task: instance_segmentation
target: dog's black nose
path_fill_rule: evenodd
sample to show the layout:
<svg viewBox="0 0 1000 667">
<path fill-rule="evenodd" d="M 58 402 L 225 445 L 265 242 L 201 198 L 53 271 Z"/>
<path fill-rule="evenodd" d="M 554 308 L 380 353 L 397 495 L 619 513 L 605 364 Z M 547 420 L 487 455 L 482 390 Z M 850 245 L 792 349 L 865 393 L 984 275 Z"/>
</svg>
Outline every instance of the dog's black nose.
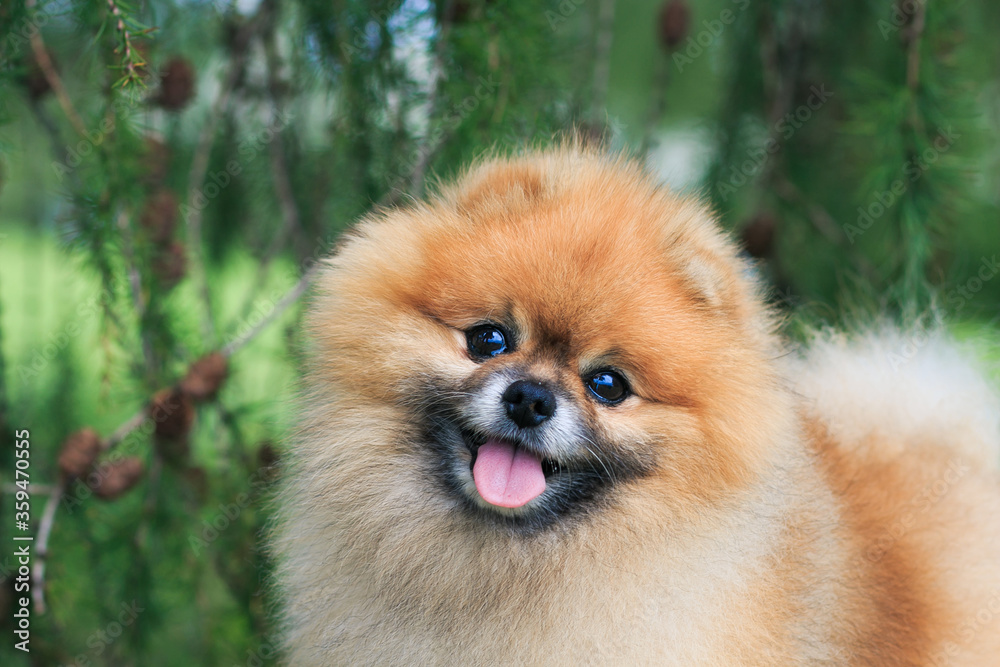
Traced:
<svg viewBox="0 0 1000 667">
<path fill-rule="evenodd" d="M 503 393 L 502 400 L 505 406 L 507 415 L 519 426 L 523 428 L 529 428 L 537 426 L 554 414 L 556 406 L 556 400 L 555 395 L 541 384 L 523 380 L 512 382 Z"/>
</svg>

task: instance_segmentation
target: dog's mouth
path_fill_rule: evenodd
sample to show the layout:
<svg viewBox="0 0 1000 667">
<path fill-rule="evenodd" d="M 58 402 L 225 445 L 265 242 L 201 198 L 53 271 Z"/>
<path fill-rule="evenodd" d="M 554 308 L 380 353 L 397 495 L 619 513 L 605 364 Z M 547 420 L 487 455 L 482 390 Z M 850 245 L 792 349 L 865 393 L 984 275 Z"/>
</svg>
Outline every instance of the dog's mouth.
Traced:
<svg viewBox="0 0 1000 667">
<path fill-rule="evenodd" d="M 560 454 L 558 459 L 552 456 L 545 444 L 533 441 L 537 434 L 528 434 L 522 438 L 515 432 L 499 433 L 493 430 L 461 425 L 460 419 L 454 416 L 439 415 L 427 440 L 433 459 L 446 488 L 464 501 L 467 508 L 479 519 L 528 533 L 561 524 L 572 518 L 581 519 L 588 515 L 587 508 L 607 500 L 610 489 L 617 484 L 625 483 L 651 470 L 651 462 L 639 458 L 616 455 L 591 434 L 584 434 L 580 437 L 594 446 L 586 448 L 595 458 Z M 464 448 L 469 457 L 456 447 Z"/>
<path fill-rule="evenodd" d="M 546 491 L 547 479 L 560 472 L 560 466 L 555 460 L 540 456 L 535 452 L 516 442 L 497 437 L 482 436 L 466 432 L 462 435 L 471 453 L 470 469 L 476 489 L 482 499 L 491 505 L 504 508 L 517 508 L 525 506 Z"/>
</svg>

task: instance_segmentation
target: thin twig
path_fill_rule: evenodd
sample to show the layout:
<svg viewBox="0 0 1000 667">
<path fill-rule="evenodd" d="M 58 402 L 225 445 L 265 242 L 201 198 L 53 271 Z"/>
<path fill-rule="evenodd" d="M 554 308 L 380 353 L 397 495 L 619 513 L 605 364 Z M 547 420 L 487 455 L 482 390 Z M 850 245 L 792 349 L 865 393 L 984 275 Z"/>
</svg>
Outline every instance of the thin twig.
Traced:
<svg viewBox="0 0 1000 667">
<path fill-rule="evenodd" d="M 101 449 L 105 451 L 109 450 L 116 446 L 122 441 L 134 430 L 140 426 L 144 422 L 147 415 L 146 409 L 144 408 L 121 425 L 107 438 L 101 441 Z"/>
<path fill-rule="evenodd" d="M 907 55 L 907 86 L 911 93 L 915 93 L 919 85 L 920 61 L 920 48 L 925 26 L 925 2 L 918 2 L 916 6 L 914 15 L 911 24 L 907 29 L 908 36 Z"/>
<path fill-rule="evenodd" d="M 243 28 L 244 34 L 234 41 L 244 47 L 233 51 L 230 67 L 199 136 L 189 173 L 186 222 L 189 264 L 203 302 L 203 334 L 211 346 L 216 340 L 216 330 L 202 248 L 202 210 L 204 203 L 197 200 L 204 197 L 202 190 L 219 121 L 228 109 L 232 94 L 242 74 L 246 57 L 246 48 L 253 33 L 257 29 L 260 13 Z"/>
<path fill-rule="evenodd" d="M 916 3 L 915 12 L 904 34 L 907 40 L 907 59 L 906 82 L 909 94 L 910 114 L 909 122 L 914 132 L 922 132 L 924 127 L 923 119 L 918 106 L 918 96 L 920 81 L 920 71 L 921 63 L 920 50 L 926 23 L 926 2 Z"/>
<path fill-rule="evenodd" d="M 240 321 L 248 318 L 256 296 L 266 281 L 270 264 L 284 246 L 293 233 L 302 233 L 301 217 L 289 176 L 283 141 L 280 132 L 274 132 L 274 138 L 268 145 L 271 171 L 282 216 L 283 224 L 268 245 L 261 257 L 254 282 L 247 294 L 246 301 L 240 311 Z M 273 29 L 268 29 L 264 36 L 265 55 L 268 73 L 268 89 L 272 104 L 272 125 L 279 123 L 283 114 L 281 85 L 277 74 L 279 65 Z"/>
<path fill-rule="evenodd" d="M 314 262 L 301 277 L 299 281 L 280 299 L 276 302 L 271 313 L 244 335 L 236 338 L 225 345 L 221 350 L 224 356 L 229 357 L 247 344 L 275 320 L 306 291 L 310 283 L 320 266 L 320 262 Z"/>
<path fill-rule="evenodd" d="M 645 127 L 642 141 L 639 151 L 639 155 L 645 157 L 653 143 L 653 136 L 663 116 L 666 106 L 666 93 L 670 75 L 670 67 L 667 58 L 659 54 L 654 65 L 656 69 L 652 88 L 650 108 Z"/>
<path fill-rule="evenodd" d="M 123 207 L 118 213 L 117 222 L 122 240 L 122 248 L 130 285 L 130 291 L 140 330 L 141 345 L 146 365 L 146 373 L 152 373 L 155 367 L 155 362 L 152 344 L 148 333 L 141 324 L 146 311 L 146 302 L 142 293 L 141 276 L 135 259 L 132 239 L 129 228 L 130 215 Z"/>
<path fill-rule="evenodd" d="M 427 119 L 431 120 L 437 116 L 441 105 L 441 80 L 446 76 L 445 57 L 445 51 L 450 35 L 455 7 L 455 2 L 448 2 L 445 11 L 446 18 L 440 30 L 435 46 L 428 91 L 427 112 Z M 413 192 L 423 187 L 427 168 L 431 160 L 437 152 L 437 146 L 432 150 L 424 150 L 413 170 L 405 192 Z"/>
<path fill-rule="evenodd" d="M 34 30 L 29 38 L 35 59 L 64 112 L 77 134 L 86 137 L 86 128 L 82 120 L 69 97 L 61 78 L 56 70 L 42 38 L 40 30 Z"/>
<path fill-rule="evenodd" d="M 289 234 L 296 231 L 301 232 L 301 227 L 299 210 L 294 194 L 285 157 L 285 147 L 281 132 L 275 132 L 273 140 L 269 144 L 271 172 L 275 182 L 275 189 L 279 202 L 284 223 L 283 232 Z M 278 71 L 280 66 L 274 34 L 273 23 L 264 36 L 265 55 L 268 74 L 268 89 L 272 104 L 272 124 L 276 126 L 283 121 L 284 114 L 282 85 L 279 79 Z"/>
<path fill-rule="evenodd" d="M 599 6 L 596 30 L 596 43 L 592 95 L 592 114 L 601 116 L 605 115 L 605 107 L 610 76 L 610 59 L 613 34 L 615 8 L 616 0 L 602 0 Z"/>
<path fill-rule="evenodd" d="M 406 179 L 406 183 L 401 187 L 393 187 L 388 190 L 379 201 L 375 203 L 374 208 L 389 207 L 399 204 L 404 198 L 413 194 L 419 184 L 422 184 L 427 167 L 443 146 L 447 144 L 451 137 L 453 132 L 450 130 L 443 133 L 436 143 L 432 144 L 426 143 L 419 150 L 418 162 L 412 170 L 408 178 L 400 174 L 400 180 Z"/>
<path fill-rule="evenodd" d="M 825 238 L 836 245 L 843 246 L 845 238 L 836 221 L 828 211 L 816 202 L 806 197 L 789 179 L 782 176 L 774 180 L 773 189 L 779 196 L 787 201 L 795 203 L 804 208 L 810 221 L 818 232 Z M 874 282 L 878 277 L 877 268 L 863 256 L 857 253 L 849 253 L 851 260 L 854 264 L 856 269 L 868 279 Z"/>
<path fill-rule="evenodd" d="M 35 557 L 32 567 L 32 596 L 36 613 L 42 614 L 46 612 L 45 593 L 45 570 L 48 553 L 48 545 L 54 524 L 55 515 L 66 488 L 65 482 L 61 480 L 49 497 L 44 508 L 35 543 Z"/>
</svg>

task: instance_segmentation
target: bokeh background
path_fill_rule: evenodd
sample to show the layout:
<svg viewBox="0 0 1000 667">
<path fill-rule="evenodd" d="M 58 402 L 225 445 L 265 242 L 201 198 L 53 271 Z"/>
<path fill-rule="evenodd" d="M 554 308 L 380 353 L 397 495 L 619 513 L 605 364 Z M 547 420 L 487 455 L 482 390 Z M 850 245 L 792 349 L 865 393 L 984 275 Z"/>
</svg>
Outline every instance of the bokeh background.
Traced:
<svg viewBox="0 0 1000 667">
<path fill-rule="evenodd" d="M 633 153 L 674 188 L 706 198 L 747 248 L 795 336 L 803 323 L 844 324 L 878 311 L 914 327 L 901 359 L 922 343 L 925 328 L 943 326 L 976 344 L 987 363 L 1000 357 L 1000 149 L 1000 3 L 934 0 L 419 0 L 363 2 L 348 0 L 39 0 L 0 2 L 0 527 L 0 662 L 5 665 L 260 665 L 276 663 L 274 607 L 265 537 L 276 467 L 287 445 L 301 351 L 298 325 L 310 270 L 348 225 L 374 207 L 406 203 L 484 152 L 546 145 L 567 132 Z M 11 535 L 35 535 L 30 655 L 14 650 L 17 568 Z M 27 533 L 15 525 L 15 431 L 30 430 L 31 522 Z"/>
</svg>

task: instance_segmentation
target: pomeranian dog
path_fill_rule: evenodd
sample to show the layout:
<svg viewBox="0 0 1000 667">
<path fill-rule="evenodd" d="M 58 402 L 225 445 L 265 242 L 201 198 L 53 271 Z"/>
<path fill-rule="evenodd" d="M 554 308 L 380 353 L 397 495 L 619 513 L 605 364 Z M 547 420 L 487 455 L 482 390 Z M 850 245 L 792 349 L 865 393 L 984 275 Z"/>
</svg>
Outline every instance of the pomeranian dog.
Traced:
<svg viewBox="0 0 1000 667">
<path fill-rule="evenodd" d="M 519 157 L 486 159 L 423 203 L 373 214 L 354 228 L 322 269 L 308 322 L 311 364 L 305 384 L 301 426 L 290 455 L 276 540 L 289 665 L 1000 665 L 1000 406 L 985 379 L 939 334 L 907 336 L 886 326 L 853 336 L 820 334 L 805 348 L 784 342 L 739 250 L 699 202 L 672 195 L 626 158 L 571 144 Z"/>
</svg>

